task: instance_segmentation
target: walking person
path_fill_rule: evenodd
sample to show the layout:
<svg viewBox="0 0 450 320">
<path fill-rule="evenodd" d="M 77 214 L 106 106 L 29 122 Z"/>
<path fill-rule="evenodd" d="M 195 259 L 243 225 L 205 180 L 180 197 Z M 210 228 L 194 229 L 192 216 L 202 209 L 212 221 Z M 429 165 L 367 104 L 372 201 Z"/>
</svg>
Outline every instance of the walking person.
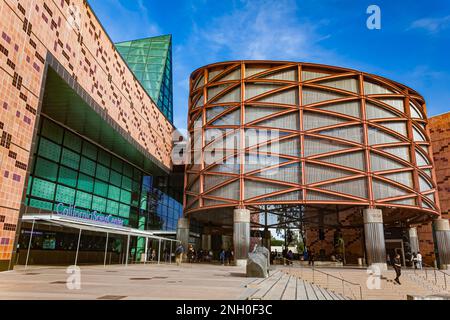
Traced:
<svg viewBox="0 0 450 320">
<path fill-rule="evenodd" d="M 176 258 L 176 262 L 177 266 L 180 266 L 182 262 L 183 257 L 184 249 L 183 245 L 180 243 L 177 247 L 175 251 Z"/>
<path fill-rule="evenodd" d="M 393 264 L 394 269 L 396 273 L 396 277 L 394 280 L 397 284 L 401 285 L 399 278 L 400 278 L 401 274 L 401 262 L 400 255 L 397 253 L 394 259 Z"/>
<path fill-rule="evenodd" d="M 314 252 L 312 251 L 310 251 L 309 254 L 308 260 L 309 258 L 308 264 L 312 266 L 314 266 L 315 256 Z"/>
<path fill-rule="evenodd" d="M 419 268 L 418 267 L 417 259 L 417 255 L 414 251 L 414 253 L 412 253 L 411 258 L 412 265 L 414 268 L 415 269 Z"/>
<path fill-rule="evenodd" d="M 422 256 L 420 252 L 418 252 L 416 258 L 416 268 L 421 270 L 423 268 L 422 261 Z"/>
<path fill-rule="evenodd" d="M 163 255 L 165 263 L 168 263 L 170 258 L 169 250 L 166 247 L 163 252 Z"/>
<path fill-rule="evenodd" d="M 223 267 L 225 264 L 225 250 L 223 249 L 220 251 L 219 258 L 222 265 Z"/>
</svg>

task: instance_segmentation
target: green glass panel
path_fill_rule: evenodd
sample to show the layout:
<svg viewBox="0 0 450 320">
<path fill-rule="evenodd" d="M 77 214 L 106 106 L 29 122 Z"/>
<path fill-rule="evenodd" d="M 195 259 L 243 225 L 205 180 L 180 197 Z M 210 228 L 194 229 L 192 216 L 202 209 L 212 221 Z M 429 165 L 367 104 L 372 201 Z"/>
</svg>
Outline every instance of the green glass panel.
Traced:
<svg viewBox="0 0 450 320">
<path fill-rule="evenodd" d="M 130 165 L 126 163 L 125 162 L 123 170 L 123 174 L 127 176 L 128 177 L 132 178 L 133 176 L 133 167 Z"/>
<path fill-rule="evenodd" d="M 117 216 L 119 208 L 119 203 L 115 201 L 109 200 L 107 200 L 106 214 L 107 213 L 112 214 Z"/>
<path fill-rule="evenodd" d="M 32 185 L 33 178 L 30 174 L 28 181 L 27 191 L 27 195 L 30 195 L 30 193 Z"/>
<path fill-rule="evenodd" d="M 118 213 L 120 217 L 129 218 L 130 216 L 130 207 L 129 205 L 121 204 L 119 206 L 119 213 Z"/>
<path fill-rule="evenodd" d="M 62 127 L 61 127 L 49 120 L 48 119 L 44 119 L 43 126 L 42 125 L 41 135 L 47 138 L 60 144 L 62 143 L 63 135 L 64 131 Z"/>
<path fill-rule="evenodd" d="M 146 229 L 145 228 L 146 222 L 146 217 L 142 216 L 140 217 L 139 218 L 138 228 L 142 230 Z"/>
<path fill-rule="evenodd" d="M 105 181 L 109 181 L 109 178 L 110 170 L 106 167 L 99 164 L 97 166 L 96 173 L 96 177 Z"/>
<path fill-rule="evenodd" d="M 94 160 L 98 159 L 97 158 L 97 147 L 94 145 L 86 141 L 83 142 L 82 154 Z"/>
<path fill-rule="evenodd" d="M 121 174 L 118 173 L 113 170 L 111 170 L 110 175 L 110 182 L 115 185 L 120 187 L 121 185 L 121 178 L 122 178 Z"/>
<path fill-rule="evenodd" d="M 108 198 L 118 201 L 120 198 L 120 188 L 116 187 L 112 185 L 109 186 L 108 194 Z"/>
<path fill-rule="evenodd" d="M 49 182 L 41 179 L 35 178 L 34 178 L 33 182 L 32 191 L 32 195 L 41 198 L 52 200 L 54 199 L 55 189 L 55 183 Z"/>
<path fill-rule="evenodd" d="M 111 156 L 111 155 L 104 150 L 102 149 L 100 149 L 98 153 L 98 159 L 97 161 L 102 164 L 108 167 L 110 166 Z"/>
<path fill-rule="evenodd" d="M 95 176 L 96 164 L 95 162 L 84 157 L 81 157 L 80 167 L 80 171 L 91 176 Z"/>
<path fill-rule="evenodd" d="M 94 188 L 94 178 L 91 177 L 81 173 L 79 174 L 78 185 L 78 189 L 80 189 L 84 191 L 92 193 Z"/>
<path fill-rule="evenodd" d="M 127 191 L 122 189 L 121 192 L 120 197 L 120 201 L 126 204 L 130 204 L 131 202 L 131 192 Z"/>
<path fill-rule="evenodd" d="M 44 157 L 59 163 L 60 154 L 61 152 L 61 147 L 58 145 L 44 138 L 41 138 L 39 143 L 39 147 L 38 154 Z"/>
<path fill-rule="evenodd" d="M 38 208 L 51 211 L 53 208 L 53 203 L 39 200 L 35 199 L 30 199 L 30 204 L 29 204 L 31 207 Z"/>
<path fill-rule="evenodd" d="M 123 161 L 115 157 L 112 157 L 111 166 L 111 168 L 120 173 L 122 173 L 123 163 Z"/>
<path fill-rule="evenodd" d="M 134 180 L 139 182 L 140 183 L 141 178 L 141 174 L 140 170 L 136 169 L 138 168 L 133 168 L 133 173 L 134 171 L 133 176 Z"/>
<path fill-rule="evenodd" d="M 128 55 L 129 49 L 130 48 L 120 47 L 121 48 L 117 47 L 118 51 L 122 56 L 122 57 L 126 57 Z"/>
<path fill-rule="evenodd" d="M 64 167 L 60 167 L 58 179 L 58 182 L 72 187 L 76 187 L 77 181 L 77 172 L 71 169 Z"/>
<path fill-rule="evenodd" d="M 92 210 L 96 210 L 97 212 L 102 213 L 106 212 L 106 206 L 107 200 L 104 198 L 96 196 L 93 196 L 92 203 Z"/>
<path fill-rule="evenodd" d="M 92 196 L 91 194 L 80 191 L 77 191 L 76 194 L 76 199 L 75 204 L 76 206 L 84 208 L 89 209 L 91 208 Z"/>
<path fill-rule="evenodd" d="M 104 196 L 102 197 L 107 197 L 108 193 L 108 184 L 104 182 L 99 180 L 95 180 L 94 189 L 94 193 L 97 195 Z"/>
<path fill-rule="evenodd" d="M 122 179 L 122 188 L 127 190 L 130 191 L 132 190 L 132 180 L 129 178 L 125 176 L 123 176 Z"/>
<path fill-rule="evenodd" d="M 63 148 L 62 156 L 61 159 L 61 163 L 64 165 L 77 170 L 79 168 L 80 156 L 80 155 L 74 152 L 69 150 L 70 149 Z"/>
<path fill-rule="evenodd" d="M 64 135 L 64 146 L 65 146 L 79 153 L 81 152 L 81 147 L 82 141 L 80 137 L 72 133 L 73 132 L 66 131 Z"/>
<path fill-rule="evenodd" d="M 42 158 L 38 157 L 36 162 L 35 175 L 52 181 L 56 181 L 57 177 L 58 170 L 58 166 L 56 163 L 46 160 Z"/>
<path fill-rule="evenodd" d="M 58 203 L 61 203 L 69 205 L 73 205 L 75 202 L 75 196 L 76 190 L 71 188 L 60 185 L 57 186 L 55 201 Z"/>
</svg>

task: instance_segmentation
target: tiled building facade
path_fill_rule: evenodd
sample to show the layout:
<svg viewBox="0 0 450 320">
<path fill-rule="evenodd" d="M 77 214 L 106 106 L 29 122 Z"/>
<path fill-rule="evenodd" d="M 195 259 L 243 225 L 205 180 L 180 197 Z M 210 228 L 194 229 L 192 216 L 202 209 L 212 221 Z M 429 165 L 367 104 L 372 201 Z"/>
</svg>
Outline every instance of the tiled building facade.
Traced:
<svg viewBox="0 0 450 320">
<path fill-rule="evenodd" d="M 0 7 L 0 150 L 0 270 L 7 269 L 13 256 L 16 236 L 22 202 L 25 196 L 38 121 L 43 97 L 43 88 L 49 63 L 53 60 L 53 67 L 57 66 L 57 71 L 80 95 L 90 105 L 96 105 L 95 111 L 141 152 L 166 171 L 170 170 L 171 135 L 173 128 L 170 122 L 159 110 L 117 52 L 115 47 L 86 1 L 80 0 L 35 1 L 23 0 L 0 0 Z"/>
<path fill-rule="evenodd" d="M 442 218 L 449 219 L 450 217 L 450 112 L 430 118 L 429 123 L 433 154 L 439 195 Z M 428 223 L 423 225 L 418 228 L 418 233 L 420 249 L 424 254 L 425 261 L 430 264 L 434 261 L 435 257 L 434 252 L 434 246 L 432 224 Z"/>
</svg>

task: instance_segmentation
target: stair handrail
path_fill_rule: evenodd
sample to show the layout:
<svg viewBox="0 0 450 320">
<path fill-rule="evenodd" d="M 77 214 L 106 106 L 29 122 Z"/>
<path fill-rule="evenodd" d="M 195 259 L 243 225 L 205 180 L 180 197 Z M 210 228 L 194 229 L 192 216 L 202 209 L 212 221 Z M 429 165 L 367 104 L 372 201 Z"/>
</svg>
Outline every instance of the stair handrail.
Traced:
<svg viewBox="0 0 450 320">
<path fill-rule="evenodd" d="M 325 272 L 320 270 L 317 270 L 313 264 L 312 267 L 313 275 L 313 279 L 312 283 L 314 283 L 315 277 L 314 278 L 314 273 L 317 272 L 324 274 L 327 276 L 327 286 L 328 288 L 329 277 L 331 277 L 341 281 L 343 290 L 342 293 L 344 297 L 345 295 L 345 283 L 347 283 L 351 285 L 359 287 L 360 300 L 364 300 L 363 299 L 362 287 L 361 284 L 352 282 L 345 279 Z"/>
<path fill-rule="evenodd" d="M 433 270 L 434 276 L 434 284 L 437 285 L 437 272 L 439 272 L 443 274 L 444 282 L 444 287 L 446 291 L 448 290 L 447 283 L 447 278 L 448 276 L 450 280 L 450 274 L 439 269 L 434 266 L 429 265 L 423 262 L 422 261 L 423 270 L 421 267 L 420 269 L 416 268 L 414 270 L 414 274 L 418 275 L 417 274 L 418 271 L 424 271 L 425 273 L 425 279 L 428 280 L 428 274 L 427 267 L 431 268 Z"/>
</svg>

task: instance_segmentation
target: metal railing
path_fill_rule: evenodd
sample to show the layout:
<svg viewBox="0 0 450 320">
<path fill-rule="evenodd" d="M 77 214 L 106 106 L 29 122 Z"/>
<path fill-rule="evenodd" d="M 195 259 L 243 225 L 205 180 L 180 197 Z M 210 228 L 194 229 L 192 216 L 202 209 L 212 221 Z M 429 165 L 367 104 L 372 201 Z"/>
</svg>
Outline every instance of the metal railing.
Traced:
<svg viewBox="0 0 450 320">
<path fill-rule="evenodd" d="M 346 283 L 352 286 L 357 287 L 358 287 L 360 300 L 363 300 L 363 296 L 362 287 L 361 285 L 333 275 L 320 270 L 317 270 L 314 265 L 311 266 L 312 274 L 312 283 L 314 284 L 316 279 L 315 278 L 315 272 L 317 272 L 326 275 L 326 288 L 330 290 L 329 282 L 330 284 L 330 278 L 335 279 L 341 281 L 342 289 L 342 295 L 345 296 L 345 285 Z M 293 260 L 290 260 L 286 258 L 282 258 L 285 266 L 287 265 L 290 269 L 293 266 L 294 262 Z M 303 272 L 304 266 L 300 264 L 300 277 L 303 278 Z"/>
<path fill-rule="evenodd" d="M 357 283 L 354 283 L 343 278 L 338 277 L 320 270 L 317 270 L 313 264 L 312 269 L 312 276 L 313 278 L 312 283 L 316 282 L 315 281 L 315 272 L 317 272 L 326 275 L 326 287 L 329 288 L 329 282 L 330 278 L 332 278 L 341 281 L 342 289 L 342 295 L 345 296 L 345 285 L 346 283 L 353 286 L 358 287 L 360 300 L 363 300 L 363 296 L 362 289 L 361 285 Z"/>
<path fill-rule="evenodd" d="M 444 287 L 447 292 L 448 288 L 447 283 L 447 278 L 448 276 L 450 280 L 450 274 L 447 273 L 441 270 L 440 270 L 434 266 L 429 265 L 423 262 L 422 263 L 423 268 L 415 268 L 414 270 L 414 274 L 417 275 L 421 273 L 422 271 L 422 274 L 425 273 L 425 278 L 428 282 L 430 276 L 430 281 L 434 282 L 435 283 L 433 284 L 438 285 L 438 279 L 437 275 L 442 273 L 444 282 Z M 434 277 L 434 281 L 433 280 Z"/>
</svg>

